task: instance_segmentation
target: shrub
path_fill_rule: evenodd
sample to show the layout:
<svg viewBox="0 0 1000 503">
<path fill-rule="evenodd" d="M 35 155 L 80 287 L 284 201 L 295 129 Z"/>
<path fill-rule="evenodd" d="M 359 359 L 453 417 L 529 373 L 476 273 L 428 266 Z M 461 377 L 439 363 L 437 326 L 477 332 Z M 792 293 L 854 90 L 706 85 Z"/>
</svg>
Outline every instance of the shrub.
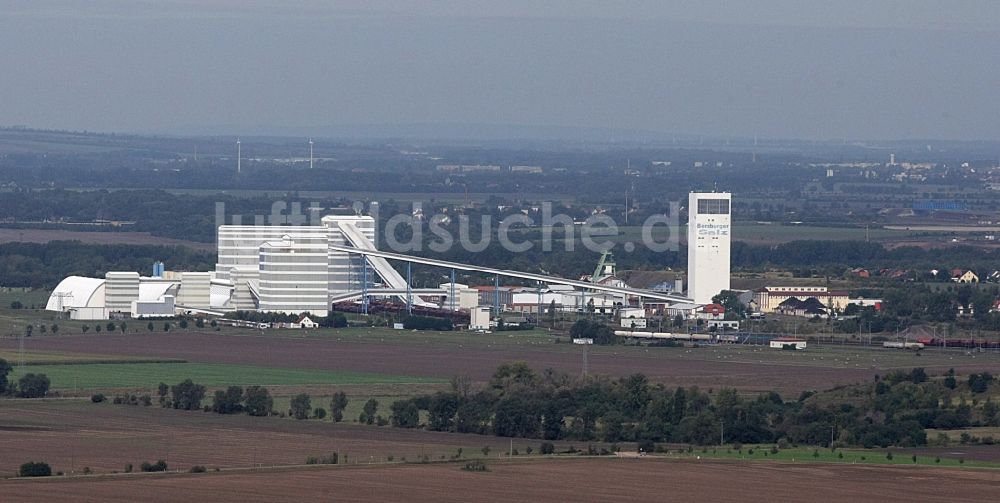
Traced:
<svg viewBox="0 0 1000 503">
<path fill-rule="evenodd" d="M 646 439 L 644 440 L 640 440 L 637 444 L 637 452 L 648 453 L 655 452 L 655 443 L 650 440 Z"/>
<path fill-rule="evenodd" d="M 127 473 L 132 473 L 133 471 L 133 465 L 130 463 L 129 463 L 125 465 L 124 472 Z"/>
<path fill-rule="evenodd" d="M 485 472 L 489 471 L 487 465 L 480 460 L 474 460 L 468 462 L 463 466 L 462 470 L 466 471 L 479 472 Z"/>
<path fill-rule="evenodd" d="M 337 452 L 333 452 L 328 456 L 318 458 L 311 456 L 306 459 L 306 464 L 310 465 L 315 464 L 338 464 L 339 456 Z M 346 455 L 345 460 L 346 462 Z"/>
<path fill-rule="evenodd" d="M 19 467 L 18 476 L 23 477 L 44 477 L 53 475 L 51 468 L 46 462 L 28 462 L 23 464 Z"/>
<path fill-rule="evenodd" d="M 886 457 L 887 460 L 891 460 L 893 459 L 893 455 L 892 452 L 887 452 Z"/>
<path fill-rule="evenodd" d="M 204 473 L 207 471 L 206 467 L 199 465 L 194 465 L 196 466 L 193 466 L 189 469 L 189 473 Z"/>
<path fill-rule="evenodd" d="M 453 323 L 450 319 L 420 316 L 408 316 L 403 320 L 404 328 L 408 330 L 424 330 L 447 331 L 453 330 Z"/>
<path fill-rule="evenodd" d="M 315 418 L 318 419 L 323 419 L 326 417 L 327 413 L 325 409 L 320 407 L 314 409 L 313 413 Z"/>
<path fill-rule="evenodd" d="M 149 462 L 143 462 L 140 466 L 141 472 L 163 472 L 167 470 L 167 465 L 165 461 L 161 459 L 154 464 L 150 464 Z"/>
<path fill-rule="evenodd" d="M 555 450 L 554 444 L 550 442 L 543 442 L 540 446 L 540 454 L 547 455 L 554 454 Z"/>
<path fill-rule="evenodd" d="M 94 403 L 100 403 L 106 401 L 106 396 L 100 393 L 98 393 L 91 396 L 91 401 Z"/>
</svg>

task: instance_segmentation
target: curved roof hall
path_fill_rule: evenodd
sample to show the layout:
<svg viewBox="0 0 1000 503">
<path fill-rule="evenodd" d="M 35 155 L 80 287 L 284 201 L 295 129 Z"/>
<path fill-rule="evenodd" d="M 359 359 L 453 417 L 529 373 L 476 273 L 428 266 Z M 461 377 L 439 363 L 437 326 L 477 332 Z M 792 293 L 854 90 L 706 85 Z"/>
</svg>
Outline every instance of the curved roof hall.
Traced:
<svg viewBox="0 0 1000 503">
<path fill-rule="evenodd" d="M 96 307 L 104 307 L 104 301 L 103 288 L 106 280 L 102 278 L 93 278 L 78 276 L 69 276 L 61 281 L 53 291 L 48 300 L 45 309 L 52 311 L 63 311 L 69 308 Z"/>
</svg>

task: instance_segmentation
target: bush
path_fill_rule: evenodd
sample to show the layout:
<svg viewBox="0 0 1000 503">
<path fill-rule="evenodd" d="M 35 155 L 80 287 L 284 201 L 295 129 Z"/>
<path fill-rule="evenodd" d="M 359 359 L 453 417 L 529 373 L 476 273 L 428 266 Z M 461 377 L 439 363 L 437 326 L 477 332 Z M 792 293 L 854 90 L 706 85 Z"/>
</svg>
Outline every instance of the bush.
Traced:
<svg viewBox="0 0 1000 503">
<path fill-rule="evenodd" d="M 318 419 L 323 419 L 326 417 L 327 413 L 325 409 L 320 407 L 314 409 L 313 413 L 315 418 Z"/>
<path fill-rule="evenodd" d="M 167 470 L 167 465 L 165 461 L 161 459 L 156 462 L 155 464 L 151 464 L 147 462 L 143 462 L 140 466 L 141 472 L 163 472 Z"/>
<path fill-rule="evenodd" d="M 420 316 L 408 316 L 403 321 L 404 328 L 410 330 L 422 330 L 451 331 L 454 327 L 451 319 Z"/>
<path fill-rule="evenodd" d="M 100 403 L 106 401 L 106 396 L 100 393 L 98 393 L 91 396 L 91 401 L 94 403 Z"/>
<path fill-rule="evenodd" d="M 485 472 L 489 471 L 485 463 L 479 460 L 468 461 L 463 467 L 462 470 L 466 471 L 479 472 Z"/>
<path fill-rule="evenodd" d="M 648 440 L 640 440 L 637 444 L 637 452 L 644 453 L 648 453 L 655 452 L 655 444 L 653 441 L 646 439 Z"/>
<path fill-rule="evenodd" d="M 334 452 L 328 456 L 318 458 L 310 456 L 306 459 L 306 464 L 310 465 L 317 464 L 338 464 L 339 456 L 337 452 Z M 345 459 L 346 462 L 346 456 Z"/>
<path fill-rule="evenodd" d="M 539 450 L 541 454 L 546 455 L 554 454 L 555 450 L 554 444 L 550 442 L 542 442 Z"/>
<path fill-rule="evenodd" d="M 129 463 L 125 465 L 124 472 L 127 473 L 132 473 L 133 471 L 133 465 L 130 463 Z"/>
<path fill-rule="evenodd" d="M 194 465 L 196 466 L 193 466 L 189 469 L 189 473 L 204 473 L 207 471 L 206 467 L 199 465 Z"/>
<path fill-rule="evenodd" d="M 46 462 L 28 462 L 23 464 L 19 467 L 18 476 L 23 477 L 45 477 L 53 475 L 51 468 Z"/>
</svg>

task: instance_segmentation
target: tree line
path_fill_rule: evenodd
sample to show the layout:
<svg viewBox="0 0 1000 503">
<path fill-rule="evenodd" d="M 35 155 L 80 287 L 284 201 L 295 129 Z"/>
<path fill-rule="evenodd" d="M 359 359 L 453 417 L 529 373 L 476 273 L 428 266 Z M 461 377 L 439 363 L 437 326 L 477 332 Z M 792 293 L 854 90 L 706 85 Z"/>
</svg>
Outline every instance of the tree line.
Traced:
<svg viewBox="0 0 1000 503">
<path fill-rule="evenodd" d="M 215 254 L 180 246 L 142 245 L 102 245 L 86 244 L 76 241 L 54 241 L 47 243 L 32 243 L 16 242 L 0 244 L 0 285 L 11 287 L 53 288 L 64 278 L 71 275 L 102 277 L 109 271 L 149 271 L 155 261 L 163 261 L 168 270 L 213 270 L 215 262 Z"/>
<path fill-rule="evenodd" d="M 620 378 L 594 377 L 576 379 L 549 369 L 539 375 L 523 363 L 501 364 L 485 388 L 476 391 L 467 385 L 454 385 L 452 390 L 393 402 L 389 422 L 397 427 L 551 440 L 669 442 L 703 445 L 722 442 L 765 443 L 781 441 L 818 446 L 913 446 L 927 444 L 924 427 L 957 428 L 968 426 L 1000 424 L 996 405 L 988 398 L 976 408 L 960 399 L 958 390 L 984 394 L 994 382 L 993 376 L 980 374 L 970 376 L 968 384 L 930 378 L 922 368 L 909 372 L 895 371 L 873 381 L 817 393 L 807 391 L 795 400 L 787 401 L 773 391 L 745 398 L 731 388 L 705 391 L 696 387 L 671 389 L 648 381 L 642 373 Z"/>
</svg>

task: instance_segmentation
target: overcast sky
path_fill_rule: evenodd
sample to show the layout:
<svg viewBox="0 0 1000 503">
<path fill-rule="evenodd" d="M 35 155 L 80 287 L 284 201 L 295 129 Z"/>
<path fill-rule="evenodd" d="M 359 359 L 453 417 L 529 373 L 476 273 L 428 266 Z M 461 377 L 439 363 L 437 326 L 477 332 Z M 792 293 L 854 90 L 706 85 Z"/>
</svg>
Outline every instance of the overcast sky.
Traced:
<svg viewBox="0 0 1000 503">
<path fill-rule="evenodd" d="M 382 0 L 337 2 L 185 1 L 0 1 L 0 125 L 127 132 L 275 131 L 327 125 L 443 123 L 618 128 L 689 134 L 808 138 L 891 139 L 895 138 L 1000 139 L 1000 1 L 765 0 L 616 2 L 579 0 L 431 1 Z"/>
</svg>

